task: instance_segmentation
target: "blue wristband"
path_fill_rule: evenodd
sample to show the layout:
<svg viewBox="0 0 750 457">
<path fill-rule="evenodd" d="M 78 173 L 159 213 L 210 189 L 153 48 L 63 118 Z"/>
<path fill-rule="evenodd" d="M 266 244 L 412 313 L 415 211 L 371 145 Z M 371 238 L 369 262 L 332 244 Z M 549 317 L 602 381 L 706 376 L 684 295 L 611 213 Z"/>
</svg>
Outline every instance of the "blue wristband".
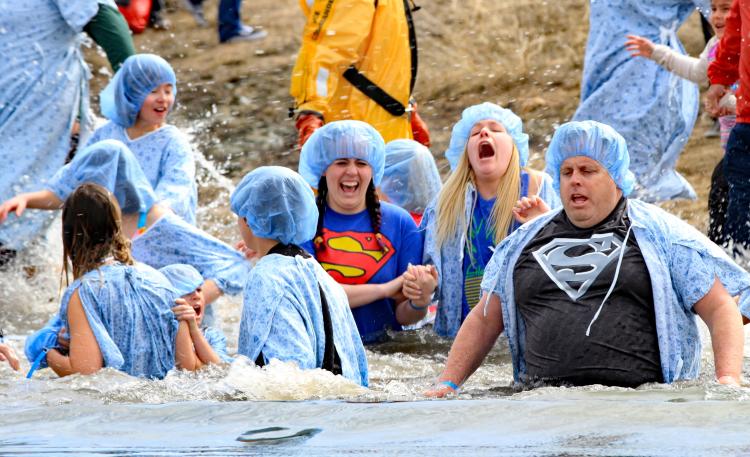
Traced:
<svg viewBox="0 0 750 457">
<path fill-rule="evenodd" d="M 452 390 L 457 392 L 459 390 L 459 386 L 453 382 L 449 380 L 443 380 L 445 381 L 441 381 L 441 384 L 445 385 L 451 388 Z"/>
<path fill-rule="evenodd" d="M 429 304 L 422 306 L 415 306 L 411 299 L 408 302 L 410 307 L 414 310 L 418 311 L 422 311 L 428 308 Z"/>
</svg>

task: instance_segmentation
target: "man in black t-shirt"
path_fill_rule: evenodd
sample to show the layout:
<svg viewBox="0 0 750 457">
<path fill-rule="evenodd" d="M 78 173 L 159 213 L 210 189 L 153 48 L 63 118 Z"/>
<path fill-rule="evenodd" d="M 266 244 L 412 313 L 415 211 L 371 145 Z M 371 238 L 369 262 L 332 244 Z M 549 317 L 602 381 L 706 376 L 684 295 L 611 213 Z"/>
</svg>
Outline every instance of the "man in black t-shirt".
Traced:
<svg viewBox="0 0 750 457">
<path fill-rule="evenodd" d="M 547 153 L 547 168 L 561 197 L 564 211 L 544 214 L 524 225 L 500 244 L 487 267 L 482 285 L 484 296 L 460 328 L 437 388 L 427 394 L 440 397 L 456 389 L 479 366 L 501 332 L 506 330 L 514 368 L 514 377 L 517 382 L 574 385 L 596 384 L 634 386 L 648 382 L 668 382 L 697 377 L 700 367 L 700 338 L 693 314 L 699 314 L 711 332 L 717 380 L 725 384 L 739 384 L 742 362 L 743 338 L 742 317 L 732 295 L 740 295 L 740 307 L 750 313 L 750 276 L 709 241 L 685 223 L 651 205 L 626 198 L 635 182 L 628 168 L 629 160 L 624 139 L 609 126 L 590 121 L 568 123 L 556 131 Z M 523 212 L 533 217 L 534 208 L 527 205 Z"/>
</svg>

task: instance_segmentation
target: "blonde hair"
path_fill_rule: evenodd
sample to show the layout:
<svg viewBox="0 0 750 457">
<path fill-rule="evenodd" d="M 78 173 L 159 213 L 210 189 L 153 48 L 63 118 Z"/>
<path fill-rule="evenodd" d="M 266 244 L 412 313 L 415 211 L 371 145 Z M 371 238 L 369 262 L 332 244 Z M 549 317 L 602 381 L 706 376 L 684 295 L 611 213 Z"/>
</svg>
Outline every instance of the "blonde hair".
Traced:
<svg viewBox="0 0 750 457">
<path fill-rule="evenodd" d="M 438 248 L 452 237 L 467 231 L 470 223 L 466 219 L 465 195 L 470 182 L 476 187 L 476 178 L 468 159 L 467 147 L 465 147 L 455 170 L 446 181 L 438 197 L 436 209 L 437 238 Z M 520 154 L 514 143 L 511 156 L 506 172 L 501 178 L 496 191 L 496 197 L 489 222 L 494 228 L 495 233 L 494 240 L 496 244 L 500 243 L 506 236 L 513 221 L 512 209 L 520 196 Z"/>
</svg>

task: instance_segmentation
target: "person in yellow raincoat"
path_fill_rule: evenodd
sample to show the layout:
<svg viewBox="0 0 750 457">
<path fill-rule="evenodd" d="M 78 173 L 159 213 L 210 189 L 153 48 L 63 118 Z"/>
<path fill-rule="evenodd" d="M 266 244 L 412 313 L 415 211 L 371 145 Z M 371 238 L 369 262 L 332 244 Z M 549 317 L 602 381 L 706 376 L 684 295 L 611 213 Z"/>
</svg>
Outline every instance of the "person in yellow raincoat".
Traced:
<svg viewBox="0 0 750 457">
<path fill-rule="evenodd" d="M 419 7 L 410 7 L 410 0 L 300 0 L 300 5 L 307 18 L 303 33 L 301 49 L 292 73 L 290 93 L 295 99 L 299 145 L 303 145 L 311 133 L 325 122 L 348 119 L 362 120 L 374 126 L 387 142 L 396 139 L 414 139 L 429 146 L 429 133 L 426 126 L 416 114 L 410 101 L 417 73 L 417 44 L 411 13 Z"/>
</svg>

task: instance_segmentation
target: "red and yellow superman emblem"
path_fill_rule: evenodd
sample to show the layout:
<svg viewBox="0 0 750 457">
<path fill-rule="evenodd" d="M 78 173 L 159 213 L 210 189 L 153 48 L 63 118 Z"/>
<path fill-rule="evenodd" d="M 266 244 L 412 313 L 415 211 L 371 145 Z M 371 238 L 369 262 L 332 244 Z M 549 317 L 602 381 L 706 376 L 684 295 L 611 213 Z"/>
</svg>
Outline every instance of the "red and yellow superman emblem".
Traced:
<svg viewBox="0 0 750 457">
<path fill-rule="evenodd" d="M 389 239 L 381 235 L 382 247 L 372 232 L 357 232 L 353 231 L 337 232 L 324 229 L 322 246 L 316 249 L 316 258 L 326 271 L 338 282 L 344 284 L 366 284 L 388 261 L 396 253 Z"/>
</svg>

